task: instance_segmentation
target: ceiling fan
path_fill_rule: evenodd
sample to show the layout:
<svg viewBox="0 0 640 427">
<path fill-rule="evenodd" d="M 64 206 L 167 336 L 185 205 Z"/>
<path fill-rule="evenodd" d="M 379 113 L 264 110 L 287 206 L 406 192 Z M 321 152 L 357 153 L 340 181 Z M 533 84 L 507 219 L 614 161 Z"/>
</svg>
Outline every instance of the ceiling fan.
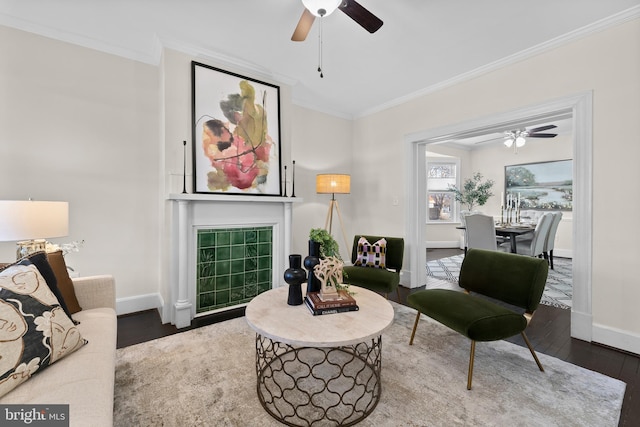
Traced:
<svg viewBox="0 0 640 427">
<path fill-rule="evenodd" d="M 544 131 L 556 128 L 556 125 L 547 125 L 528 130 L 520 130 L 518 129 L 505 132 L 505 137 L 504 145 L 509 148 L 514 146 L 514 151 L 517 155 L 517 149 L 525 145 L 526 141 L 526 138 L 552 138 L 557 136 L 557 134 L 547 133 L 540 133 Z"/>
<path fill-rule="evenodd" d="M 369 11 L 354 0 L 301 0 L 305 8 L 291 38 L 292 41 L 304 41 L 308 34 L 316 17 L 322 17 L 327 16 L 337 9 L 339 9 L 369 32 L 374 33 L 383 25 L 383 21 L 374 15 Z"/>
</svg>

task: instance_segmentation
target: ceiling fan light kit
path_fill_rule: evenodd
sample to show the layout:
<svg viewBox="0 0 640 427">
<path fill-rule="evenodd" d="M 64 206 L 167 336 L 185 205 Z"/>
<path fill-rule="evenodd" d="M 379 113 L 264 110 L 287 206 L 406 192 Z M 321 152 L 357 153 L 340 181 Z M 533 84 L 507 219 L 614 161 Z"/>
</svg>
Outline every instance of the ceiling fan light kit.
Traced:
<svg viewBox="0 0 640 427">
<path fill-rule="evenodd" d="M 305 40 L 317 16 L 321 18 L 328 16 L 338 8 L 344 13 L 366 30 L 371 33 L 375 32 L 383 25 L 383 21 L 374 15 L 369 11 L 354 0 L 301 0 L 305 8 L 291 38 L 292 41 L 301 42 Z M 319 32 L 319 62 L 318 71 L 323 78 L 322 67 L 322 26 Z"/>
<path fill-rule="evenodd" d="M 505 138 L 504 145 L 508 148 L 514 147 L 514 153 L 517 154 L 517 149 L 523 147 L 526 143 L 526 137 L 541 138 L 552 138 L 558 135 L 557 134 L 543 133 L 538 133 L 545 130 L 552 129 L 558 127 L 555 125 L 546 125 L 534 129 L 528 130 L 520 130 L 518 129 L 510 131 L 505 131 Z"/>
<path fill-rule="evenodd" d="M 342 0 L 301 0 L 306 9 L 310 11 L 314 15 L 317 17 L 328 16 L 337 9 L 340 4 Z"/>
</svg>

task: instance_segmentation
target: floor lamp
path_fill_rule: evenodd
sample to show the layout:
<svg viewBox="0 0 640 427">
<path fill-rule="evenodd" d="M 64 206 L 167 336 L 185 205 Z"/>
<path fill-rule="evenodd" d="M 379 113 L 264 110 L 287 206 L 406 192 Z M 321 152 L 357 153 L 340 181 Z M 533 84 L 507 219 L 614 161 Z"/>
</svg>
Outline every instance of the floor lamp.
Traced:
<svg viewBox="0 0 640 427">
<path fill-rule="evenodd" d="M 343 222 L 338 202 L 335 198 L 335 194 L 350 194 L 350 175 L 346 174 L 318 174 L 316 177 L 316 192 L 319 194 L 332 194 L 325 223 L 325 228 L 331 234 L 332 228 L 333 214 L 334 208 L 337 213 L 340 224 L 343 237 L 347 251 L 349 250 L 349 245 L 346 236 Z"/>
</svg>

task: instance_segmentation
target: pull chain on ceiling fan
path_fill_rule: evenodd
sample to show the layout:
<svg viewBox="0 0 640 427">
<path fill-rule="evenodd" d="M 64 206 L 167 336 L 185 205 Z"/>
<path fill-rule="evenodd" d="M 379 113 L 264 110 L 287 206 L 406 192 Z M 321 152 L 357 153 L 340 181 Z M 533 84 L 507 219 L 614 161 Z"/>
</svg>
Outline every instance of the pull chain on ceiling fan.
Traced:
<svg viewBox="0 0 640 427">
<path fill-rule="evenodd" d="M 529 130 L 520 130 L 518 129 L 510 131 L 505 132 L 506 136 L 505 137 L 504 145 L 508 148 L 514 147 L 514 153 L 517 154 L 518 153 L 518 149 L 526 144 L 526 137 L 537 138 L 552 138 L 558 135 L 557 134 L 545 133 L 538 133 L 543 131 L 552 129 L 558 127 L 555 125 L 546 125 L 540 127 Z"/>
<path fill-rule="evenodd" d="M 371 33 L 375 32 L 383 25 L 383 21 L 374 15 L 354 0 L 301 0 L 305 8 L 290 40 L 300 42 L 305 40 L 317 16 L 321 18 L 319 34 L 319 60 L 318 71 L 323 78 L 322 63 L 322 19 L 330 14 L 337 9 L 339 9 L 361 26 Z"/>
</svg>

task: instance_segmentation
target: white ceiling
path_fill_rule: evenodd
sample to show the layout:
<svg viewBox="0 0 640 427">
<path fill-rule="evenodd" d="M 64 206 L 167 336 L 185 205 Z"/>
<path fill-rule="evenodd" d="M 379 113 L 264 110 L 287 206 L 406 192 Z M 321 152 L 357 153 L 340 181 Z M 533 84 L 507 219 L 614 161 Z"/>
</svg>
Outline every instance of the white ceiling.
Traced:
<svg viewBox="0 0 640 427">
<path fill-rule="evenodd" d="M 608 25 L 640 14 L 640 0 L 358 0 L 361 4 L 384 21 L 383 28 L 371 35 L 339 10 L 324 19 L 323 79 L 318 76 L 318 19 L 305 42 L 291 42 L 290 38 L 304 7 L 298 0 L 0 0 L 0 24 L 17 28 L 153 64 L 158 63 L 162 46 L 184 51 L 198 58 L 247 70 L 253 77 L 276 80 L 292 86 L 294 103 L 348 118 L 356 117 L 394 105 L 419 93 L 424 93 L 470 75 Z"/>
</svg>

